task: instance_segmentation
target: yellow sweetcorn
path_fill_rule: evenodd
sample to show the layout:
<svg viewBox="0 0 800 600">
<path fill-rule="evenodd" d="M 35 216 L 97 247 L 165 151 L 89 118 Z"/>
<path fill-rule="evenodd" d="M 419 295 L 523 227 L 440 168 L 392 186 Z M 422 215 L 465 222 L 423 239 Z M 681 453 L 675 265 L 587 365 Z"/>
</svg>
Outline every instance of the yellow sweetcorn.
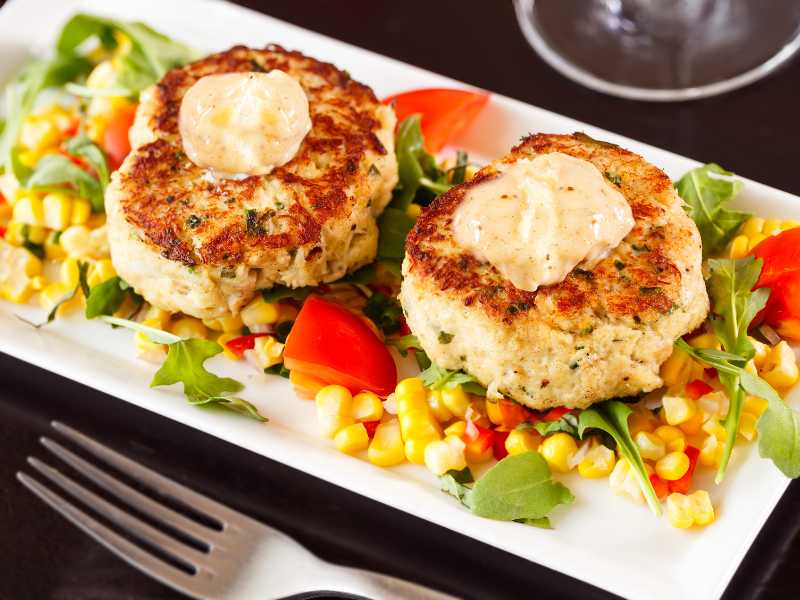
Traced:
<svg viewBox="0 0 800 600">
<path fill-rule="evenodd" d="M 510 431 L 505 442 L 505 449 L 511 455 L 519 454 L 530 451 L 535 451 L 539 446 L 541 438 L 535 431 L 529 430 L 515 430 Z"/>
<path fill-rule="evenodd" d="M 353 397 L 352 408 L 352 416 L 358 421 L 379 421 L 383 415 L 384 409 L 380 397 L 369 391 L 364 391 L 357 394 Z"/>
<path fill-rule="evenodd" d="M 71 221 L 73 202 L 71 197 L 61 192 L 47 193 L 42 200 L 43 210 L 43 225 L 51 230 L 62 231 L 71 225 Z"/>
<path fill-rule="evenodd" d="M 13 220 L 24 224 L 44 226 L 44 208 L 42 199 L 38 194 L 30 192 L 25 194 L 16 201 L 13 210 Z"/>
<path fill-rule="evenodd" d="M 713 435 L 709 435 L 704 440 L 700 451 L 698 461 L 704 466 L 714 468 L 719 467 L 724 450 L 724 445 L 719 441 L 717 437 Z"/>
<path fill-rule="evenodd" d="M 203 324 L 209 329 L 226 333 L 231 333 L 238 332 L 242 329 L 243 323 L 240 315 L 236 315 L 226 314 L 225 316 L 214 319 L 204 319 Z"/>
<path fill-rule="evenodd" d="M 272 324 L 277 322 L 279 314 L 278 304 L 265 302 L 261 296 L 258 296 L 243 308 L 240 314 L 241 319 L 245 326 L 251 329 L 260 326 Z"/>
<path fill-rule="evenodd" d="M 61 137 L 61 133 L 55 123 L 47 118 L 43 118 L 39 115 L 29 115 L 24 121 L 20 133 L 19 143 L 23 146 L 31 153 L 39 156 L 45 151 L 57 145 Z"/>
<path fill-rule="evenodd" d="M 770 351 L 770 346 L 757 340 L 751 336 L 748 336 L 748 339 L 752 345 L 755 351 L 755 354 L 753 360 L 758 369 L 762 368 Z"/>
<path fill-rule="evenodd" d="M 786 341 L 781 341 L 770 350 L 764 362 L 761 372 L 761 377 L 766 380 L 769 384 L 776 388 L 787 388 L 797 383 L 800 378 L 800 373 L 794 352 Z"/>
<path fill-rule="evenodd" d="M 184 316 L 174 321 L 170 325 L 170 331 L 181 338 L 192 338 L 205 339 L 209 333 L 200 320 L 193 317 Z"/>
<path fill-rule="evenodd" d="M 652 433 L 644 431 L 640 431 L 635 435 L 634 439 L 639 449 L 642 458 L 655 461 L 663 457 L 666 452 L 665 442 L 659 437 Z"/>
<path fill-rule="evenodd" d="M 796 228 L 800 228 L 800 221 L 796 220 L 783 220 L 780 227 L 783 232 L 787 230 Z"/>
<path fill-rule="evenodd" d="M 67 257 L 66 253 L 63 249 L 58 240 L 60 236 L 60 232 L 51 232 L 47 237 L 44 243 L 45 256 L 48 260 L 52 260 L 56 261 L 65 259 Z"/>
<path fill-rule="evenodd" d="M 716 437 L 720 442 L 724 442 L 726 438 L 727 433 L 724 427 L 717 420 L 712 418 L 707 421 L 703 424 L 701 429 L 707 434 Z"/>
<path fill-rule="evenodd" d="M 687 445 L 686 436 L 684 432 L 678 427 L 667 425 L 661 425 L 654 431 L 655 435 L 662 439 L 664 441 L 666 452 L 680 452 L 684 451 Z"/>
<path fill-rule="evenodd" d="M 459 437 L 453 436 L 449 436 L 442 440 L 436 440 L 432 441 L 425 446 L 424 453 L 424 463 L 429 470 L 435 475 L 439 476 L 451 470 L 459 471 L 463 469 L 467 466 L 465 455 L 465 444 Z"/>
<path fill-rule="evenodd" d="M 671 493 L 666 500 L 666 512 L 671 525 L 676 528 L 687 529 L 691 527 L 694 523 L 693 508 L 692 502 L 687 495 L 676 493 Z"/>
<path fill-rule="evenodd" d="M 719 341 L 715 334 L 711 333 L 705 333 L 693 337 L 688 340 L 689 345 L 696 348 L 711 349 L 721 349 Z"/>
<path fill-rule="evenodd" d="M 276 338 L 272 336 L 263 336 L 255 338 L 253 351 L 254 351 L 257 363 L 262 370 L 283 362 L 283 354 L 284 344 L 278 342 Z"/>
<path fill-rule="evenodd" d="M 361 423 L 353 423 L 342 428 L 334 434 L 334 442 L 337 449 L 343 453 L 352 454 L 368 449 L 369 444 L 369 437 L 365 426 Z"/>
<path fill-rule="evenodd" d="M 64 230 L 59 240 L 62 247 L 69 256 L 79 258 L 93 257 L 94 246 L 90 229 L 84 225 L 73 225 Z"/>
<path fill-rule="evenodd" d="M 404 449 L 405 455 L 409 462 L 420 465 L 424 464 L 424 452 L 429 443 L 439 440 L 434 436 L 433 438 L 418 438 L 406 439 L 404 443 Z"/>
<path fill-rule="evenodd" d="M 38 275 L 31 278 L 31 285 L 34 291 L 40 291 L 45 288 L 48 282 L 46 278 L 42 275 Z"/>
<path fill-rule="evenodd" d="M 765 219 L 761 232 L 767 236 L 776 235 L 782 231 L 781 224 L 781 220 L 775 219 Z"/>
<path fill-rule="evenodd" d="M 48 314 L 57 304 L 61 303 L 56 313 L 57 316 L 63 316 L 81 307 L 83 299 L 81 293 L 75 293 L 75 285 L 69 286 L 61 282 L 56 282 L 48 285 L 42 290 L 39 296 L 40 305 Z"/>
<path fill-rule="evenodd" d="M 70 221 L 70 225 L 84 225 L 88 222 L 91 215 L 92 209 L 90 202 L 84 199 L 75 199 L 72 204 L 72 209 Z"/>
<path fill-rule="evenodd" d="M 226 344 L 231 340 L 239 337 L 239 333 L 223 333 L 218 337 L 216 341 L 222 346 L 224 356 L 232 360 L 236 361 L 241 360 L 241 357 L 229 349 Z"/>
<path fill-rule="evenodd" d="M 658 425 L 658 419 L 649 410 L 636 407 L 628 418 L 628 426 L 632 437 L 634 437 L 640 432 L 652 432 Z"/>
<path fill-rule="evenodd" d="M 27 302 L 35 290 L 33 284 L 34 278 L 42 274 L 42 261 L 25 249 L 12 245 L 0 239 L 0 298 L 4 298 L 12 302 L 21 304 Z"/>
<path fill-rule="evenodd" d="M 354 423 L 355 419 L 351 416 L 352 410 L 352 396 L 348 389 L 339 385 L 328 385 L 318 391 L 315 398 L 318 421 L 321 434 L 326 437 L 333 438 L 338 431 Z"/>
<path fill-rule="evenodd" d="M 159 344 L 151 341 L 147 335 L 141 332 L 136 332 L 134 336 L 135 345 L 138 358 L 157 364 L 163 362 L 167 354 L 167 346 L 163 344 Z M 158 320 L 146 319 L 141 323 L 146 326 L 161 329 L 161 324 Z"/>
<path fill-rule="evenodd" d="M 625 495 L 638 502 L 644 502 L 644 500 L 638 480 L 627 458 L 622 457 L 618 459 L 609 477 L 609 485 L 613 492 L 620 495 Z"/>
<path fill-rule="evenodd" d="M 581 477 L 592 479 L 606 477 L 613 471 L 616 461 L 614 452 L 603 445 L 597 445 L 588 452 L 578 465 L 578 471 Z"/>
<path fill-rule="evenodd" d="M 470 403 L 469 395 L 463 390 L 462 386 L 458 385 L 453 388 L 446 388 L 441 390 L 442 402 L 453 415 L 459 418 L 464 418 Z"/>
<path fill-rule="evenodd" d="M 171 320 L 172 315 L 168 312 L 154 306 L 150 306 L 145 316 L 146 319 L 150 321 L 154 321 L 158 323 L 157 327 L 161 329 L 167 329 Z"/>
<path fill-rule="evenodd" d="M 427 410 L 427 391 L 424 386 L 422 380 L 416 377 L 401 380 L 397 385 L 395 391 L 396 403 L 398 414 L 424 409 Z"/>
<path fill-rule="evenodd" d="M 715 519 L 715 512 L 709 496 L 708 492 L 704 490 L 698 490 L 688 496 L 691 502 L 694 524 L 700 526 L 704 526 L 712 523 Z"/>
<path fill-rule="evenodd" d="M 563 432 L 559 432 L 545 438 L 538 450 L 545 459 L 553 471 L 564 473 L 568 472 L 572 469 L 568 463 L 577 450 L 577 446 L 574 438 L 568 434 Z"/>
<path fill-rule="evenodd" d="M 79 283 L 79 268 L 77 259 L 68 258 L 62 262 L 59 271 L 60 282 L 66 287 L 73 290 Z"/>
<path fill-rule="evenodd" d="M 757 234 L 749 238 L 748 251 L 752 251 L 755 247 L 769 236 L 762 234 Z"/>
<path fill-rule="evenodd" d="M 729 399 L 725 393 L 720 391 L 715 391 L 704 395 L 695 402 L 698 410 L 703 416 L 703 420 L 705 421 L 711 418 L 722 418 L 727 415 L 729 408 Z"/>
<path fill-rule="evenodd" d="M 369 445 L 367 457 L 370 462 L 378 466 L 385 467 L 393 466 L 402 463 L 405 459 L 405 449 L 400 430 L 399 424 L 397 420 L 391 420 L 378 425 L 372 440 Z"/>
<path fill-rule="evenodd" d="M 662 400 L 665 417 L 669 425 L 678 425 L 686 422 L 693 418 L 697 412 L 697 408 L 694 401 L 687 397 L 679 396 L 665 395 Z"/>
<path fill-rule="evenodd" d="M 445 427 L 444 434 L 446 436 L 453 435 L 461 437 L 465 434 L 466 430 L 466 422 L 462 420 L 455 422 L 446 428 Z"/>
<path fill-rule="evenodd" d="M 740 227 L 739 233 L 749 238 L 763 232 L 765 221 L 765 219 L 758 217 L 751 217 Z"/>
<path fill-rule="evenodd" d="M 657 461 L 655 465 L 655 471 L 659 477 L 668 481 L 673 481 L 681 478 L 688 471 L 690 464 L 688 456 L 682 452 L 670 452 Z"/>
<path fill-rule="evenodd" d="M 745 440 L 751 441 L 758 436 L 757 427 L 758 417 L 752 413 L 742 412 L 739 425 L 738 434 L 742 436 Z"/>
<path fill-rule="evenodd" d="M 681 388 L 690 381 L 695 361 L 687 354 L 679 348 L 674 348 L 671 355 L 662 365 L 660 369 L 660 376 L 669 390 L 674 390 Z"/>
<path fill-rule="evenodd" d="M 87 278 L 87 282 L 90 287 L 93 287 L 110 279 L 116 276 L 117 274 L 112 262 L 110 259 L 102 259 L 91 264 Z"/>
<path fill-rule="evenodd" d="M 736 259 L 742 258 L 747 254 L 749 246 L 749 238 L 745 235 L 738 235 L 731 242 L 728 253 L 729 258 Z"/>
<path fill-rule="evenodd" d="M 699 411 L 696 411 L 692 417 L 678 425 L 681 430 L 688 436 L 696 435 L 702 431 L 702 426 L 706 419 L 706 415 Z"/>
<path fill-rule="evenodd" d="M 302 397 L 313 399 L 319 391 L 327 385 L 320 379 L 310 375 L 292 369 L 289 374 L 289 380 L 297 394 Z"/>
<path fill-rule="evenodd" d="M 486 413 L 491 423 L 498 425 L 503 425 L 503 419 L 499 401 L 487 399 L 485 405 L 486 409 Z"/>
<path fill-rule="evenodd" d="M 404 440 L 416 438 L 434 438 L 438 439 L 441 435 L 440 428 L 428 409 L 421 409 L 398 414 Z"/>
<path fill-rule="evenodd" d="M 453 415 L 444 403 L 442 397 L 441 391 L 437 390 L 430 390 L 427 395 L 427 399 L 430 411 L 439 423 L 445 423 L 449 421 L 453 418 Z"/>
<path fill-rule="evenodd" d="M 768 406 L 768 401 L 764 399 L 749 395 L 745 397 L 742 410 L 743 412 L 752 414 L 757 417 L 761 416 Z"/>
</svg>

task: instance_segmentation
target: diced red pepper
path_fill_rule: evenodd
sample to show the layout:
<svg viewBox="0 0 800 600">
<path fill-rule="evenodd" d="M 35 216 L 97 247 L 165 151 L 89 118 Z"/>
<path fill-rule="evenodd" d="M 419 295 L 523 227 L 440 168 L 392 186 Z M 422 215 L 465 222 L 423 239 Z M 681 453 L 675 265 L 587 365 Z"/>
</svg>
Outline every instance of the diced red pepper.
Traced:
<svg viewBox="0 0 800 600">
<path fill-rule="evenodd" d="M 499 461 L 506 457 L 508 453 L 505 446 L 506 439 L 510 432 L 506 431 L 494 430 L 493 441 L 493 454 L 495 459 Z"/>
<path fill-rule="evenodd" d="M 3 194 L 1 192 L 0 195 L 0 204 L 2 204 L 6 202 L 6 200 Z"/>
<path fill-rule="evenodd" d="M 713 388 L 708 384 L 701 380 L 697 379 L 688 383 L 685 388 L 687 396 L 693 400 L 696 400 L 705 395 L 713 391 Z"/>
<path fill-rule="evenodd" d="M 566 414 L 572 412 L 572 409 L 564 407 L 556 407 L 549 410 L 542 418 L 546 421 L 557 421 Z"/>
<path fill-rule="evenodd" d="M 267 336 L 267 333 L 256 333 L 254 334 L 249 334 L 234 338 L 228 341 L 224 344 L 229 350 L 241 358 L 245 351 L 255 348 L 255 339 L 259 337 Z"/>
<path fill-rule="evenodd" d="M 367 432 L 369 439 L 371 439 L 374 437 L 375 431 L 378 426 L 381 422 L 378 420 L 374 420 L 372 421 L 366 421 L 362 422 Z"/>
<path fill-rule="evenodd" d="M 0 226 L 0 238 L 6 237 L 5 236 L 7 229 L 4 227 Z"/>
<path fill-rule="evenodd" d="M 468 419 L 466 429 L 462 438 L 466 446 L 465 451 L 468 455 L 477 456 L 481 455 L 492 447 L 495 432 L 491 429 L 480 426 Z"/>
<path fill-rule="evenodd" d="M 669 489 L 668 482 L 657 475 L 658 474 L 652 473 L 649 477 L 651 483 L 658 499 L 662 501 L 666 498 L 669 493 Z"/>
<path fill-rule="evenodd" d="M 496 402 L 500 415 L 500 425 L 504 428 L 510 430 L 515 428 L 521 423 L 530 420 L 532 411 L 513 401 L 505 399 L 501 399 Z"/>
<path fill-rule="evenodd" d="M 700 450 L 693 446 L 687 446 L 685 452 L 689 459 L 690 464 L 688 469 L 684 476 L 677 480 L 668 482 L 668 488 L 671 493 L 676 493 L 687 494 L 691 486 L 692 479 L 697 463 L 700 452 Z"/>
</svg>

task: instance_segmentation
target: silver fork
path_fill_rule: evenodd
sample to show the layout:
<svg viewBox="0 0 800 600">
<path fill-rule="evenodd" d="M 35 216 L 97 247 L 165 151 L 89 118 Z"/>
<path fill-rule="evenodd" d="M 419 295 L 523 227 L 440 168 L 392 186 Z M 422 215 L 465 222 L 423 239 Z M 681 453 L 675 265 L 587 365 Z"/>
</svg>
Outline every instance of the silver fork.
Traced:
<svg viewBox="0 0 800 600">
<path fill-rule="evenodd" d="M 383 600 L 407 599 L 446 600 L 453 597 L 395 578 L 367 571 L 334 565 L 319 559 L 290 537 L 148 469 L 59 422 L 52 422 L 53 429 L 97 458 L 161 495 L 173 499 L 219 524 L 218 530 L 185 516 L 143 494 L 108 474 L 48 437 L 39 439 L 44 447 L 84 476 L 131 507 L 206 548 L 199 550 L 155 528 L 111 503 L 34 457 L 28 457 L 28 463 L 51 482 L 90 508 L 148 545 L 171 557 L 187 569 L 182 570 L 123 537 L 23 472 L 16 473 L 18 480 L 41 499 L 90 536 L 128 563 L 165 584 L 195 598 L 233 600 L 280 598 L 301 593 L 336 592 Z"/>
</svg>

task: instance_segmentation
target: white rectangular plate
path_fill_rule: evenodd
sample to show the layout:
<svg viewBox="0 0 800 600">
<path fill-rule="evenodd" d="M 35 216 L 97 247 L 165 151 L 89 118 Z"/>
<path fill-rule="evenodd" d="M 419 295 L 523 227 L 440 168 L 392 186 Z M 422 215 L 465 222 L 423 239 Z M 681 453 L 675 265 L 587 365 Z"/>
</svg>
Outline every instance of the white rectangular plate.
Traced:
<svg viewBox="0 0 800 600">
<path fill-rule="evenodd" d="M 789 483 L 773 465 L 759 458 L 753 444 L 740 450 L 722 486 L 708 485 L 719 519 L 703 531 L 684 531 L 671 528 L 665 518 L 655 519 L 644 505 L 636 505 L 612 494 L 606 481 L 592 482 L 571 475 L 563 478 L 577 498 L 574 504 L 555 513 L 553 531 L 481 519 L 461 508 L 454 500 L 439 491 L 435 479 L 423 468 L 408 465 L 381 470 L 364 460 L 342 455 L 317 434 L 313 403 L 298 399 L 284 379 L 263 377 L 247 367 L 215 356 L 209 366 L 247 383 L 244 395 L 272 420 L 265 425 L 233 415 L 189 407 L 178 390 L 149 389 L 154 367 L 135 358 L 131 333 L 74 316 L 37 331 L 13 316 L 41 319 L 41 310 L 0 302 L 0 351 L 14 356 L 376 500 L 621 595 L 638 598 L 718 598 Z M 107 0 L 101 3 L 87 0 L 12 0 L 0 12 L 0 76 L 5 82 L 27 55 L 47 53 L 63 23 L 76 11 L 99 12 L 116 18 L 143 20 L 159 30 L 204 50 L 219 51 L 239 43 L 259 47 L 274 42 L 348 69 L 353 77 L 372 86 L 379 97 L 413 88 L 439 86 L 465 87 L 460 83 L 226 3 L 203 0 Z M 505 97 L 493 96 L 490 106 L 457 145 L 480 157 L 502 155 L 527 132 L 568 133 L 579 130 L 633 150 L 677 178 L 697 162 Z M 794 196 L 748 180 L 737 204 L 767 217 L 800 218 L 800 204 Z"/>
</svg>

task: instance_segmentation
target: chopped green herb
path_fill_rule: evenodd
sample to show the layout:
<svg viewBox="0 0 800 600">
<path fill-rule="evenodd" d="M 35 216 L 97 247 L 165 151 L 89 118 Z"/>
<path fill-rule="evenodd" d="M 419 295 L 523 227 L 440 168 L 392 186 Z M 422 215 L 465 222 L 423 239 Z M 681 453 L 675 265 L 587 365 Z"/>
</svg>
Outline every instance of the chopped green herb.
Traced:
<svg viewBox="0 0 800 600">
<path fill-rule="evenodd" d="M 386 335 L 390 335 L 400 329 L 402 314 L 402 310 L 396 299 L 388 297 L 381 293 L 374 293 L 369 298 L 363 309 L 364 315 L 374 322 L 377 327 Z"/>
<path fill-rule="evenodd" d="M 606 171 L 604 173 L 605 178 L 611 183 L 620 188 L 622 181 L 620 175 Z"/>
<path fill-rule="evenodd" d="M 653 295 L 658 294 L 663 292 L 662 288 L 658 287 L 640 287 L 639 289 L 641 294 L 646 295 Z"/>
<path fill-rule="evenodd" d="M 454 335 L 441 330 L 438 335 L 438 342 L 441 344 L 446 345 L 450 343 L 454 337 Z"/>
<path fill-rule="evenodd" d="M 619 261 L 618 259 L 614 261 L 614 265 L 616 269 L 620 271 L 624 269 L 626 266 L 626 264 L 620 260 Z"/>
<path fill-rule="evenodd" d="M 194 214 L 189 216 L 186 222 L 188 227 L 189 227 L 193 229 L 197 227 L 202 223 L 202 218 Z"/>
<path fill-rule="evenodd" d="M 407 356 L 408 350 L 412 348 L 416 349 L 420 349 L 421 347 L 417 337 L 413 333 L 400 338 L 391 340 L 388 343 L 398 349 L 399 353 L 403 356 Z"/>
</svg>

